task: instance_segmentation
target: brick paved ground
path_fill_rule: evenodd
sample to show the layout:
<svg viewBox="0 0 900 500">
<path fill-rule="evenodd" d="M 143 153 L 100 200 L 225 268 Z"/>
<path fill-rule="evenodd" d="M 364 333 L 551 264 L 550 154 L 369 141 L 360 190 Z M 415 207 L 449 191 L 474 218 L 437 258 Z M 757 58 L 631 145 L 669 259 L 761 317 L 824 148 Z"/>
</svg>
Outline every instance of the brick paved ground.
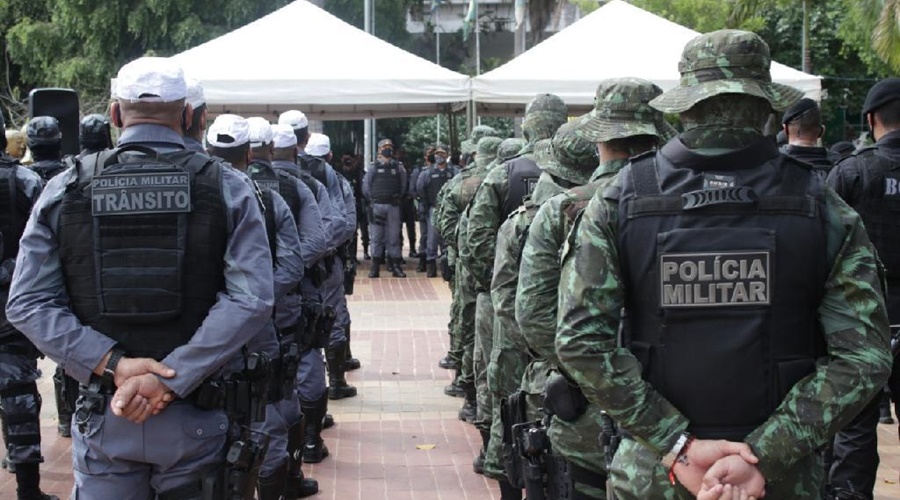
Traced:
<svg viewBox="0 0 900 500">
<path fill-rule="evenodd" d="M 338 425 L 323 434 L 332 456 L 319 465 L 306 465 L 306 473 L 320 481 L 322 492 L 314 498 L 340 500 L 479 500 L 500 499 L 496 487 L 471 471 L 471 461 L 480 445 L 480 438 L 474 428 L 457 420 L 456 414 L 462 400 L 444 396 L 441 388 L 450 381 L 451 373 L 437 367 L 436 362 L 447 350 L 446 326 L 449 308 L 449 293 L 443 281 L 408 272 L 409 279 L 366 279 L 366 269 L 361 269 L 350 305 L 353 321 L 353 352 L 362 362 L 363 368 L 348 375 L 349 381 L 359 388 L 359 397 L 329 403 Z M 66 497 L 71 489 L 70 441 L 56 436 L 52 384 L 52 363 L 44 360 L 41 365 L 45 375 L 39 385 L 45 401 L 42 417 L 43 450 L 47 461 L 42 467 L 44 490 Z M 879 471 L 876 500 L 900 499 L 900 453 L 895 426 L 881 425 L 879 431 L 882 465 Z M 11 475 L 0 471 L 0 500 L 14 499 L 15 482 Z"/>
</svg>

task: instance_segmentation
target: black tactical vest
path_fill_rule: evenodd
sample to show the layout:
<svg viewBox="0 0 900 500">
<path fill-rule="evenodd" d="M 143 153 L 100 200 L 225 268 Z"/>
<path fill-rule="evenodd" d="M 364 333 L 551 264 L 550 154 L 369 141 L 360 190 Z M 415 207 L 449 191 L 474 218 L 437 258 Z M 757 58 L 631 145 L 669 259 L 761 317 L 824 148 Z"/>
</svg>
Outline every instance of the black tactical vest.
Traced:
<svg viewBox="0 0 900 500">
<path fill-rule="evenodd" d="M 297 191 L 296 183 L 301 181 L 295 177 L 281 170 L 275 170 L 270 163 L 255 161 L 248 166 L 248 173 L 251 179 L 254 180 L 263 191 L 270 190 L 274 191 L 280 194 L 288 206 L 295 220 L 299 221 L 301 209 L 301 201 Z"/>
<path fill-rule="evenodd" d="M 508 180 L 508 191 L 503 203 L 503 210 L 502 217 L 506 218 L 523 203 L 525 196 L 532 193 L 541 174 L 541 170 L 534 161 L 526 157 L 518 157 L 507 162 L 506 165 Z"/>
<path fill-rule="evenodd" d="M 860 215 L 865 225 L 868 235 L 876 249 L 879 257 L 884 265 L 887 278 L 893 284 L 900 280 L 900 161 L 892 160 L 878 153 L 877 147 L 869 147 L 853 153 L 858 163 L 863 191 L 858 201 L 853 207 Z"/>
<path fill-rule="evenodd" d="M 22 168 L 18 161 L 6 156 L 0 155 L 0 232 L 3 238 L 3 249 L 2 260 L 15 259 L 18 253 L 19 243 L 32 208 L 32 203 L 18 187 L 16 176 L 16 169 Z"/>
<path fill-rule="evenodd" d="M 301 170 L 306 171 L 322 184 L 328 186 L 327 168 L 328 166 L 327 162 L 322 158 L 308 155 L 299 156 Z"/>
<path fill-rule="evenodd" d="M 33 171 L 39 175 L 45 184 L 52 178 L 65 170 L 66 168 L 65 164 L 60 160 L 43 160 L 34 162 L 30 167 Z"/>
<path fill-rule="evenodd" d="M 621 192 L 614 186 L 604 194 L 619 204 L 618 246 L 626 296 L 625 343 L 643 365 L 643 378 L 687 417 L 690 431 L 700 438 L 740 441 L 772 414 L 787 393 L 801 379 L 814 371 L 816 358 L 825 351 L 816 315 L 827 277 L 823 183 L 803 164 L 777 154 L 755 168 L 729 169 L 730 154 L 721 156 L 722 167 L 714 172 L 677 167 L 661 154 L 650 153 L 636 158 L 621 174 Z"/>
<path fill-rule="evenodd" d="M 370 167 L 374 170 L 371 177 L 370 195 L 374 203 L 378 203 L 395 204 L 399 202 L 399 197 L 401 193 L 400 167 L 398 163 L 393 161 L 384 164 L 377 162 Z"/>
<path fill-rule="evenodd" d="M 454 175 L 449 165 L 442 170 L 435 167 L 432 167 L 419 174 L 422 175 L 429 175 L 430 177 L 424 195 L 429 205 L 434 206 L 437 204 L 438 195 L 441 189 Z"/>
<path fill-rule="evenodd" d="M 60 256 L 72 310 L 81 322 L 112 338 L 132 357 L 146 356 L 159 360 L 190 340 L 216 302 L 217 293 L 224 291 L 224 259 L 228 235 L 225 205 L 222 190 L 222 164 L 203 154 L 185 150 L 156 155 L 151 149 L 129 146 L 147 156 L 111 150 L 85 158 L 78 168 L 78 176 L 68 187 L 61 204 L 59 227 Z"/>
</svg>

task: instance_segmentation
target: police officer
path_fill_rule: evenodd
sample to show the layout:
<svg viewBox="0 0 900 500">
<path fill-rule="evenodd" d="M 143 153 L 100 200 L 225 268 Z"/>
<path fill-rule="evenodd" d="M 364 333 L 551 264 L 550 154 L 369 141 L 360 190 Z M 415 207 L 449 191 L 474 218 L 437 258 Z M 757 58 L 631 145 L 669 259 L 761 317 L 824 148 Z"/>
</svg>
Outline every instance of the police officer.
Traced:
<svg viewBox="0 0 900 500">
<path fill-rule="evenodd" d="M 401 222 L 399 205 L 407 189 L 406 171 L 393 157 L 393 142 L 389 139 L 382 139 L 377 144 L 378 154 L 375 162 L 367 169 L 363 182 L 363 193 L 369 205 L 370 213 L 369 221 L 373 260 L 369 275 L 370 278 L 378 278 L 384 254 L 386 255 L 388 268 L 393 277 L 402 278 L 407 277 L 400 266 L 402 251 L 400 239 Z"/>
<path fill-rule="evenodd" d="M 407 237 L 409 245 L 409 257 L 414 258 L 418 257 L 417 246 L 418 239 L 418 247 L 424 247 L 425 236 L 420 230 L 417 239 L 418 208 L 415 203 L 416 197 L 415 189 L 418 181 L 418 175 L 422 170 L 421 166 L 416 166 L 407 172 L 407 180 L 408 184 L 400 204 L 401 222 L 401 228 L 400 239 L 402 248 L 402 227 L 406 226 Z M 404 169 L 407 169 L 403 162 L 406 153 L 398 149 L 394 152 L 394 156 Z M 406 264 L 401 254 L 400 264 Z"/>
<path fill-rule="evenodd" d="M 79 156 L 82 157 L 102 151 L 113 147 L 111 135 L 111 130 L 109 118 L 105 115 L 101 114 L 90 114 L 81 119 L 80 126 L 80 131 L 79 140 L 81 151 Z"/>
<path fill-rule="evenodd" d="M 371 259 L 369 252 L 369 239 L 367 214 L 364 208 L 364 198 L 362 194 L 362 187 L 363 171 L 356 159 L 352 154 L 343 154 L 341 160 L 341 172 L 344 178 L 348 180 L 353 190 L 354 202 L 357 218 L 357 228 L 359 232 L 359 238 L 355 233 L 352 248 L 352 254 L 355 261 L 358 254 L 358 243 L 361 243 L 364 251 L 363 255 L 365 260 Z"/>
<path fill-rule="evenodd" d="M 3 463 L 16 477 L 18 500 L 46 500 L 58 498 L 41 492 L 39 464 L 43 462 L 40 446 L 40 420 L 41 398 L 37 388 L 36 381 L 40 374 L 37 368 L 37 359 L 41 354 L 27 338 L 11 324 L 3 313 L 0 331 L 0 425 L 7 453 Z M 17 160 L 3 154 L 0 158 L 0 177 L 7 187 L 0 196 L 0 233 L 2 237 L 0 268 L 0 294 L 7 297 L 19 246 L 19 240 L 32 207 L 41 193 L 42 181 L 36 174 L 21 166 Z M 2 150 L 6 149 L 5 123 L 0 115 L 0 128 L 4 133 L 0 138 Z"/>
<path fill-rule="evenodd" d="M 268 395 L 264 395 L 266 408 L 264 421 L 250 424 L 253 430 L 269 437 L 264 462 L 260 465 L 257 487 L 259 500 L 279 500 L 285 488 L 288 465 L 288 427 L 282 404 L 286 399 L 297 406 L 294 394 L 295 373 L 289 373 L 289 383 L 285 385 L 283 369 L 289 361 L 290 352 L 282 350 L 282 340 L 277 337 L 274 324 L 270 321 L 247 345 L 247 352 L 255 355 L 266 354 L 271 361 Z M 271 262 L 274 276 L 274 290 L 276 302 L 281 301 L 288 292 L 297 288 L 303 273 L 303 261 L 300 256 L 300 241 L 291 207 L 281 195 L 280 182 L 270 183 L 271 177 L 257 176 L 263 205 L 268 244 L 273 257 Z M 224 114 L 217 117 L 207 133 L 208 154 L 223 159 L 243 174 L 249 174 L 248 161 L 251 156 L 250 144 L 253 139 L 260 143 L 264 138 L 265 128 L 252 130 L 258 134 L 253 137 L 248 120 L 232 114 Z M 229 371 L 240 372 L 247 361 L 245 354 L 241 352 L 229 365 Z M 310 487 L 307 496 L 318 492 L 318 485 L 312 480 L 307 480 Z M 294 202 L 289 190 L 295 185 L 288 180 L 283 193 Z M 299 415 L 298 406 L 292 413 Z"/>
<path fill-rule="evenodd" d="M 181 68 L 170 59 L 145 57 L 124 65 L 118 73 L 110 115 L 114 124 L 123 129 L 117 147 L 50 181 L 23 235 L 6 313 L 11 322 L 82 385 L 73 440 L 74 497 L 85 499 L 130 498 L 203 498 L 208 478 L 223 477 L 228 419 L 215 398 L 199 398 L 218 391 L 210 381 L 270 319 L 273 302 L 273 275 L 263 216 L 255 193 L 243 176 L 204 154 L 186 151 L 181 136 L 183 117 L 193 115 L 185 103 L 186 85 Z M 156 237 L 146 238 L 146 227 L 156 227 Z M 106 254 L 108 259 L 94 261 L 95 252 Z"/>
<path fill-rule="evenodd" d="M 207 128 L 207 108 L 204 90 L 202 84 L 198 79 L 187 77 L 187 92 L 186 103 L 190 105 L 193 111 L 190 122 L 184 122 L 182 127 L 185 145 L 187 149 L 194 151 L 201 152 L 205 151 L 203 144 L 203 135 Z"/>
<path fill-rule="evenodd" d="M 650 107 L 649 102 L 662 92 L 655 84 L 636 78 L 606 79 L 598 85 L 593 110 L 575 121 L 573 133 L 597 147 L 600 163 L 586 185 L 573 188 L 548 200 L 538 209 L 528 230 L 521 254 L 521 262 L 515 296 L 515 313 L 517 324 L 526 345 L 522 352 L 530 352 L 533 357 L 520 379 L 529 418 L 539 415 L 540 409 L 546 407 L 554 413 L 547 431 L 556 472 L 570 471 L 573 498 L 606 499 L 605 487 L 607 460 L 613 450 L 597 446 L 597 441 L 587 440 L 583 436 L 597 436 L 604 429 L 604 420 L 597 405 L 587 405 L 574 411 L 567 412 L 564 404 L 554 404 L 550 401 L 566 402 L 567 391 L 547 391 L 548 379 L 552 374 L 556 390 L 569 388 L 553 374 L 558 362 L 554 345 L 557 319 L 560 278 L 559 256 L 573 223 L 591 198 L 614 181 L 620 169 L 628 163 L 628 159 L 656 147 L 658 136 L 663 143 L 675 133 L 665 122 L 662 113 Z M 516 360 L 515 353 L 509 352 L 504 358 Z M 562 482 L 556 476 L 550 484 Z M 561 462 L 565 463 L 564 467 L 555 466 Z"/>
<path fill-rule="evenodd" d="M 435 159 L 435 146 L 428 146 L 425 150 L 422 164 L 416 166 L 410 174 L 409 185 L 409 190 L 410 196 L 414 198 L 416 206 L 416 216 L 419 223 L 419 233 L 420 237 L 417 251 L 418 263 L 416 270 L 418 272 L 426 272 L 427 268 L 427 245 L 429 220 L 430 220 L 427 203 L 422 199 L 423 195 L 418 189 L 420 173 L 424 172 L 434 165 Z"/>
<path fill-rule="evenodd" d="M 335 320 L 326 353 L 329 379 L 329 399 L 339 399 L 356 396 L 358 390 L 346 382 L 345 373 L 349 366 L 359 367 L 357 359 L 354 364 L 349 353 L 349 344 L 350 318 L 344 288 L 344 266 L 340 255 L 345 253 L 356 226 L 355 201 L 353 197 L 352 189 L 347 181 L 335 173 L 328 162 L 331 158 L 330 139 L 324 134 L 312 133 L 305 148 L 306 157 L 300 161 L 308 167 L 308 172 L 317 178 L 327 172 L 331 172 L 338 187 L 337 195 L 343 211 L 344 229 L 342 233 L 332 235 L 335 250 L 325 257 L 327 276 L 323 288 L 325 305 L 334 308 Z"/>
<path fill-rule="evenodd" d="M 331 239 L 327 236 L 331 233 L 333 208 L 326 187 L 297 165 L 297 136 L 290 124 L 273 125 L 273 158 L 272 165 L 275 170 L 294 176 L 306 184 L 316 199 L 326 237 L 326 244 L 319 259 L 308 266 L 301 284 L 301 309 L 288 309 L 294 314 L 286 313 L 285 317 L 278 319 L 279 328 L 291 328 L 303 321 L 308 325 L 326 324 L 317 330 L 318 334 L 314 340 L 301 346 L 301 357 L 297 375 L 297 394 L 305 420 L 303 439 L 302 461 L 309 463 L 319 463 L 329 456 L 329 452 L 320 435 L 327 417 L 328 389 L 325 377 L 325 364 L 321 349 L 327 347 L 332 334 L 332 330 L 326 323 L 323 286 L 327 256 L 331 251 Z M 334 317 L 334 309 L 330 309 L 330 322 Z"/>
<path fill-rule="evenodd" d="M 324 380 L 321 376 L 321 354 L 315 352 L 314 341 L 303 320 L 304 298 L 298 286 L 276 297 L 275 320 L 283 361 L 289 357 L 294 345 L 298 350 L 298 361 L 290 391 L 285 391 L 282 398 L 276 405 L 287 429 L 287 460 L 285 472 L 286 478 L 283 497 L 291 500 L 316 494 L 319 485 L 314 480 L 305 478 L 301 469 L 304 447 L 304 434 L 297 391 L 297 379 L 303 359 L 318 354 L 320 378 L 324 392 Z M 247 119 L 250 127 L 251 160 L 248 170 L 258 184 L 276 187 L 287 201 L 296 222 L 296 233 L 300 236 L 299 253 L 307 267 L 320 260 L 327 250 L 327 241 L 315 197 L 303 181 L 287 172 L 273 168 L 274 134 L 269 122 L 262 118 L 254 117 Z M 286 146 L 288 159 L 293 157 L 294 144 Z M 296 141 L 293 131 L 288 127 L 285 135 Z M 287 362 L 282 361 L 282 370 L 287 370 Z M 275 471 L 274 479 L 281 471 Z M 260 483 L 265 483 L 261 474 Z M 277 479 L 270 484 L 277 484 Z"/>
<path fill-rule="evenodd" d="M 458 169 L 448 164 L 447 152 L 443 146 L 438 146 L 433 149 L 433 165 L 425 168 L 419 176 L 416 192 L 425 211 L 426 231 L 421 232 L 424 239 L 427 234 L 426 256 L 425 260 L 426 264 L 427 277 L 437 277 L 437 264 L 438 252 L 442 257 L 446 252 L 446 246 L 432 225 L 431 220 L 434 208 L 438 200 L 438 194 L 445 184 L 458 173 Z"/>
<path fill-rule="evenodd" d="M 556 350 L 561 368 L 583 392 L 588 401 L 607 411 L 627 434 L 611 464 L 611 485 L 617 498 L 719 498 L 726 484 L 747 496 L 780 498 L 821 498 L 821 460 L 817 450 L 879 390 L 888 376 L 887 324 L 876 257 L 860 220 L 807 166 L 780 153 L 762 129 L 772 111 L 783 111 L 801 98 L 798 90 L 771 82 L 769 47 L 755 33 L 723 30 L 696 37 L 686 45 L 680 62 L 681 84 L 650 102 L 665 113 L 679 113 L 685 131 L 654 153 L 636 157 L 619 174 L 617 183 L 590 201 L 563 252 Z"/>
<path fill-rule="evenodd" d="M 900 223 L 893 208 L 900 199 L 900 190 L 897 186 L 900 179 L 900 78 L 889 78 L 876 83 L 867 94 L 862 113 L 876 142 L 873 146 L 861 149 L 839 163 L 828 177 L 828 182 L 843 199 L 858 212 L 885 268 L 887 287 L 887 309 L 890 325 L 900 323 L 900 241 L 896 236 Z M 834 461 L 828 478 L 834 498 L 848 498 L 852 493 L 867 499 L 872 498 L 879 461 L 877 446 L 877 425 L 879 418 L 879 404 L 883 398 L 879 394 L 834 438 Z M 896 380 L 900 375 L 900 363 L 895 358 L 892 379 L 895 397 L 899 394 Z"/>
<path fill-rule="evenodd" d="M 27 144 L 32 156 L 33 162 L 30 168 L 43 179 L 45 183 L 65 169 L 62 159 L 62 133 L 56 118 L 48 116 L 33 117 L 27 124 L 26 131 Z"/>
<path fill-rule="evenodd" d="M 809 98 L 803 98 L 784 113 L 782 120 L 782 126 L 787 138 L 788 144 L 781 148 L 784 153 L 806 163 L 810 164 L 818 175 L 824 179 L 830 171 L 836 159 L 828 150 L 818 144 L 825 130 L 822 120 L 821 111 L 817 102 Z"/>
</svg>

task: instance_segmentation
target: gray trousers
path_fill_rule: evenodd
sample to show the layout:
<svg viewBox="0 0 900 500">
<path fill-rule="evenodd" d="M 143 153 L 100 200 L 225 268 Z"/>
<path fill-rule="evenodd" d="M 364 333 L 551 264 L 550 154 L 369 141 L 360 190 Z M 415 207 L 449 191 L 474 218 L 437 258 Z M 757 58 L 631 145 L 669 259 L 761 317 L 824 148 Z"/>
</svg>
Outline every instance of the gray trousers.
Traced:
<svg viewBox="0 0 900 500">
<path fill-rule="evenodd" d="M 272 476 L 287 460 L 287 428 L 288 424 L 280 409 L 279 402 L 271 403 L 266 406 L 266 412 L 265 421 L 251 424 L 251 430 L 270 436 L 267 450 L 264 461 L 260 466 L 259 473 L 260 476 Z"/>
<path fill-rule="evenodd" d="M 344 292 L 344 271 L 340 259 L 333 257 L 330 263 L 325 264 L 331 267 L 331 275 L 327 277 L 322 287 L 323 291 L 323 304 L 334 308 L 336 318 L 331 333 L 329 341 L 329 345 L 333 347 L 342 343 L 346 343 L 346 328 L 350 322 L 346 299 Z"/>
<path fill-rule="evenodd" d="M 386 248 L 388 258 L 399 259 L 402 257 L 402 248 L 400 239 L 401 225 L 400 209 L 399 205 L 381 204 L 376 203 L 372 205 L 372 216 L 369 222 L 370 226 L 371 256 L 376 257 L 381 257 Z"/>
<path fill-rule="evenodd" d="M 427 238 L 427 243 L 426 252 L 427 260 L 436 260 L 441 255 L 446 254 L 446 246 L 432 223 L 433 206 L 428 208 L 428 215 L 426 223 L 426 229 L 423 229 L 423 239 Z"/>
<path fill-rule="evenodd" d="M 158 415 L 150 417 L 144 424 L 134 424 L 124 418 L 113 416 L 107 401 L 102 414 L 91 414 L 82 428 L 73 424 L 72 444 L 74 482 L 72 498 L 79 500 L 107 500 L 112 498 L 124 500 L 147 500 L 160 493 L 197 482 L 205 472 L 224 464 L 226 439 L 229 425 L 225 412 L 219 410 L 207 411 L 198 409 L 185 401 L 175 401 Z"/>
<path fill-rule="evenodd" d="M 35 383 L 39 376 L 36 359 L 32 356 L 8 353 L 0 353 L 0 404 L 2 404 L 2 417 L 8 428 L 8 439 L 4 435 L 8 461 L 14 464 L 19 463 L 23 464 L 43 462 L 40 441 L 40 417 L 41 401 Z M 36 436 L 37 442 L 33 442 Z"/>
<path fill-rule="evenodd" d="M 298 366 L 296 391 L 299 399 L 306 402 L 310 402 L 318 400 L 324 394 L 327 389 L 325 374 L 325 364 L 321 349 L 310 349 L 301 355 L 300 362 Z"/>
<path fill-rule="evenodd" d="M 426 240 L 429 233 L 429 228 L 431 225 L 431 218 L 432 208 L 426 205 L 422 202 L 417 202 L 417 212 L 420 238 L 419 239 L 417 251 L 419 255 L 420 255 L 427 250 L 427 245 Z"/>
</svg>

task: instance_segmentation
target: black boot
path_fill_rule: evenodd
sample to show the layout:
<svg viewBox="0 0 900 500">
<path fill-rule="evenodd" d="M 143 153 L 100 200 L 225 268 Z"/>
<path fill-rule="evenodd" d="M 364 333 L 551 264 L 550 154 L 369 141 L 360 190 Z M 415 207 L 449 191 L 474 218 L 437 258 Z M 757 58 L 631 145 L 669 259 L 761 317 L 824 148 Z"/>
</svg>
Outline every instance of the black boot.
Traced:
<svg viewBox="0 0 900 500">
<path fill-rule="evenodd" d="M 437 277 L 437 270 L 436 261 L 434 260 L 428 260 L 427 263 L 427 272 L 426 277 L 431 278 Z"/>
<path fill-rule="evenodd" d="M 2 415 L 2 412 L 0 412 L 0 433 L 1 431 L 4 444 L 9 442 L 8 426 L 5 419 Z M 0 463 L 3 469 L 7 469 L 9 473 L 13 474 L 16 471 L 15 464 L 9 461 L 8 452 L 4 457 Z"/>
<path fill-rule="evenodd" d="M 375 257 L 372 261 L 371 267 L 368 276 L 370 278 L 380 278 L 380 269 L 382 261 L 381 257 Z"/>
<path fill-rule="evenodd" d="M 370 253 L 369 255 L 368 245 L 364 245 L 364 259 L 366 260 L 370 260 L 371 258 Z"/>
<path fill-rule="evenodd" d="M 419 256 L 419 259 L 418 264 L 416 270 L 418 272 L 425 272 L 426 270 L 426 257 L 424 254 Z"/>
<path fill-rule="evenodd" d="M 455 360 L 451 359 L 448 355 L 440 359 L 438 364 L 440 368 L 454 370 L 458 370 L 458 365 Z"/>
<path fill-rule="evenodd" d="M 890 397 L 888 393 L 882 393 L 881 397 L 881 401 L 879 405 L 880 416 L 879 419 L 879 423 L 884 424 L 893 424 L 894 420 L 891 413 Z"/>
<path fill-rule="evenodd" d="M 280 500 L 285 489 L 286 484 L 287 464 L 283 464 L 272 474 L 267 476 L 259 475 L 257 481 L 257 500 Z"/>
<path fill-rule="evenodd" d="M 328 429 L 332 427 L 334 427 L 335 423 L 334 416 L 329 413 L 325 413 L 325 414 L 322 420 L 322 429 Z"/>
<path fill-rule="evenodd" d="M 301 400 L 301 405 L 302 411 L 305 417 L 304 442 L 302 456 L 302 460 L 307 463 L 319 463 L 330 455 L 328 450 L 321 438 L 321 425 L 327 402 L 327 394 L 324 394 L 320 399 L 312 402 L 306 402 Z"/>
<path fill-rule="evenodd" d="M 326 358 L 329 381 L 328 398 L 333 400 L 356 396 L 357 392 L 356 388 L 348 384 L 344 375 L 344 368 L 343 363 L 345 356 L 346 343 L 342 343 L 335 346 L 326 348 Z"/>
<path fill-rule="evenodd" d="M 392 274 L 392 277 L 399 278 L 403 278 L 407 277 L 407 276 L 402 269 L 398 261 L 403 259 L 390 259 L 390 270 Z"/>
<path fill-rule="evenodd" d="M 57 496 L 45 494 L 40 489 L 40 477 L 39 464 L 35 463 L 24 464 L 20 463 L 16 465 L 17 496 L 17 500 L 60 500 Z"/>
<path fill-rule="evenodd" d="M 349 323 L 345 329 L 345 334 L 347 341 L 346 353 L 343 365 L 344 365 L 344 371 L 350 371 L 358 369 L 361 367 L 360 361 L 352 356 L 351 349 L 351 326 Z"/>
<path fill-rule="evenodd" d="M 474 384 L 468 384 L 464 386 L 465 388 L 465 400 L 464 404 L 459 411 L 458 415 L 458 419 L 469 423 L 474 423 L 477 415 L 477 407 L 476 392 Z"/>
</svg>

